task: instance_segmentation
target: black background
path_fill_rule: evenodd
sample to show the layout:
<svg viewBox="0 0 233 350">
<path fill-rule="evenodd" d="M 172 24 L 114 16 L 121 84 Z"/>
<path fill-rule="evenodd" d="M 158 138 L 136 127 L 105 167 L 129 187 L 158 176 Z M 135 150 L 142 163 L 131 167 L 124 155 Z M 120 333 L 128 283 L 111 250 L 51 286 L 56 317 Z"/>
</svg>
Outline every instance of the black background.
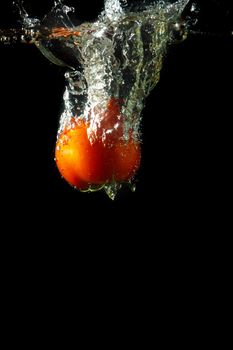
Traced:
<svg viewBox="0 0 233 350">
<path fill-rule="evenodd" d="M 156 305 L 156 317 L 161 304 L 162 319 L 177 321 L 177 316 L 190 316 L 198 320 L 193 328 L 186 322 L 188 330 L 193 329 L 195 333 L 189 340 L 193 341 L 202 328 L 209 342 L 212 337 L 216 343 L 216 336 L 212 333 L 221 320 L 224 330 L 221 345 L 229 326 L 222 320 L 229 319 L 222 313 L 228 312 L 232 294 L 230 283 L 232 252 L 231 236 L 232 196 L 232 125 L 232 64 L 233 58 L 232 39 L 222 37 L 196 36 L 170 48 L 165 59 L 160 82 L 148 98 L 143 112 L 142 131 L 142 163 L 137 178 L 137 189 L 135 194 L 123 189 L 113 202 L 102 192 L 89 194 L 76 191 L 61 179 L 53 160 L 57 129 L 61 110 L 64 85 L 63 70 L 49 63 L 35 47 L 28 45 L 0 46 L 1 73 L 0 110 L 1 149 L 0 168 L 1 179 L 0 208 L 1 235 L 0 233 L 2 300 L 7 310 L 5 320 L 14 321 L 18 330 L 24 315 L 30 320 L 31 327 L 35 333 L 34 315 L 41 316 L 40 335 L 34 339 L 41 339 L 41 324 L 51 330 L 52 320 L 61 320 L 61 312 L 85 305 L 85 316 L 89 314 L 86 309 L 101 307 L 101 316 L 107 299 L 107 309 L 125 301 L 124 316 L 133 300 L 132 314 L 149 313 Z M 209 1 L 200 1 L 199 30 L 222 33 L 232 30 L 232 13 L 229 5 L 232 1 Z M 94 19 L 101 8 L 101 2 L 79 0 L 80 18 Z M 4 1 L 6 12 L 1 1 L 0 27 L 14 25 L 19 17 L 12 13 L 11 1 Z M 52 5 L 50 1 L 30 1 L 29 9 L 33 15 L 46 13 Z M 24 336 L 20 328 L 20 339 L 31 339 Z M 186 339 L 177 332 L 179 340 Z M 207 324 L 212 331 L 209 336 Z M 30 313 L 26 313 L 27 305 Z"/>
<path fill-rule="evenodd" d="M 30 218 L 34 218 L 32 229 L 49 219 L 55 231 L 55 224 L 65 223 L 67 232 L 84 235 L 90 228 L 93 233 L 105 231 L 112 235 L 115 228 L 119 234 L 136 234 L 136 229 L 142 224 L 140 235 L 167 232 L 172 235 L 175 230 L 208 230 L 211 225 L 219 224 L 223 226 L 231 208 L 226 204 L 230 199 L 230 168 L 232 161 L 232 129 L 231 125 L 232 111 L 232 86 L 233 38 L 227 37 L 226 33 L 233 29 L 231 1 L 199 1 L 199 21 L 196 28 L 206 32 L 224 34 L 219 36 L 191 36 L 184 42 L 170 47 L 165 59 L 160 82 L 147 99 L 142 122 L 142 163 L 136 179 L 137 188 L 135 194 L 126 189 L 121 190 L 113 202 L 103 192 L 93 193 L 81 193 L 73 189 L 60 177 L 54 161 L 54 148 L 59 118 L 62 108 L 62 96 L 64 88 L 63 69 L 49 63 L 34 46 L 17 44 L 12 46 L 1 45 L 0 51 L 1 69 L 1 182 L 2 192 L 1 199 L 7 214 L 12 213 L 13 220 L 8 220 L 9 227 L 13 221 L 27 223 Z M 103 7 L 103 1 L 79 1 L 79 19 L 94 19 Z M 0 27 L 14 26 L 17 22 L 18 15 L 12 12 L 11 1 L 6 1 L 0 17 Z M 32 15 L 42 15 L 51 8 L 52 1 L 25 2 L 25 6 Z"/>
</svg>

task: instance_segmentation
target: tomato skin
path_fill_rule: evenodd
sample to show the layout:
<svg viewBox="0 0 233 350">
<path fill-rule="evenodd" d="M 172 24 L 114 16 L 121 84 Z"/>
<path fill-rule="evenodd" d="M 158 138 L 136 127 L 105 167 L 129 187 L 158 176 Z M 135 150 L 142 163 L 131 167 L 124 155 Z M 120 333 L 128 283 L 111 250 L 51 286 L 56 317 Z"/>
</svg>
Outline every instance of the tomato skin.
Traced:
<svg viewBox="0 0 233 350">
<path fill-rule="evenodd" d="M 70 130 L 65 130 L 59 135 L 56 146 L 55 158 L 59 170 L 62 176 L 72 185 L 81 190 L 87 189 L 92 185 L 100 185 L 110 183 L 114 181 L 121 182 L 130 180 L 138 169 L 140 162 L 140 144 L 131 138 L 127 141 L 120 139 L 114 139 L 112 144 L 106 143 L 108 144 L 103 143 L 102 139 L 97 138 L 93 143 L 90 142 L 87 131 L 88 125 L 83 121 L 79 121 Z"/>
</svg>

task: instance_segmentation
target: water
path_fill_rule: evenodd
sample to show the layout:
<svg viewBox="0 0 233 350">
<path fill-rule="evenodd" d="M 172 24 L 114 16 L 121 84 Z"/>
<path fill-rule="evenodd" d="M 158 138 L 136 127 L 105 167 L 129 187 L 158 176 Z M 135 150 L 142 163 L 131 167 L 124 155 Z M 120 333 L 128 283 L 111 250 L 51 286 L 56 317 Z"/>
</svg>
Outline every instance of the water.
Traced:
<svg viewBox="0 0 233 350">
<path fill-rule="evenodd" d="M 109 134 L 117 133 L 112 124 L 103 121 L 103 116 L 111 99 L 121 101 L 120 106 L 119 117 L 123 122 L 123 133 L 121 137 L 127 141 L 131 137 L 140 142 L 140 124 L 142 111 L 146 97 L 159 81 L 163 60 L 168 44 L 173 41 L 174 30 L 179 22 L 181 14 L 189 0 L 169 1 L 155 1 L 146 6 L 144 0 L 133 6 L 117 0 L 106 0 L 104 10 L 93 23 L 84 22 L 75 27 L 68 14 L 74 11 L 60 1 L 56 2 L 50 13 L 41 20 L 32 17 L 20 6 L 20 13 L 22 20 L 22 30 L 2 35 L 0 40 L 7 43 L 10 38 L 16 41 L 19 35 L 21 41 L 35 44 L 38 48 L 49 60 L 55 64 L 67 67 L 65 75 L 66 85 L 63 97 L 64 108 L 60 120 L 58 135 L 65 129 L 72 128 L 74 122 L 81 118 L 90 125 L 88 131 L 91 143 L 98 137 L 105 143 Z M 112 183 L 102 186 L 108 195 L 113 199 L 121 184 Z M 90 186 L 90 190 L 96 189 Z"/>
</svg>

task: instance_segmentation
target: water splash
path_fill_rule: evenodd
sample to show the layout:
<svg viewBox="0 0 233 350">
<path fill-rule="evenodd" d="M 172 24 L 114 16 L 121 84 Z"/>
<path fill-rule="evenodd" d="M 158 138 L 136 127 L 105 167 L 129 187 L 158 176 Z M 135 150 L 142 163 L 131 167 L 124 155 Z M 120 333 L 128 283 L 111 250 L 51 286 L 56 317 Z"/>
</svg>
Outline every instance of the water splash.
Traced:
<svg viewBox="0 0 233 350">
<path fill-rule="evenodd" d="M 172 1 L 156 1 L 149 5 L 145 5 L 144 0 L 140 6 L 129 6 L 125 0 L 123 7 L 119 0 L 106 0 L 104 9 L 95 22 L 84 22 L 75 27 L 68 14 L 75 10 L 65 5 L 60 1 L 56 1 L 51 11 L 40 20 L 36 18 L 31 18 L 23 7 L 18 6 L 22 20 L 22 26 L 20 35 L 21 41 L 34 43 L 38 48 L 49 60 L 55 64 L 67 67 L 65 75 L 66 81 L 66 86 L 63 98 L 64 104 L 64 110 L 61 116 L 58 137 L 66 130 L 71 130 L 78 121 L 84 121 L 88 126 L 87 132 L 91 144 L 101 139 L 104 145 L 110 140 L 121 138 L 125 143 L 132 139 L 140 143 L 140 127 L 141 115 L 145 99 L 159 81 L 162 64 L 168 43 L 172 42 L 174 25 L 179 22 L 182 12 L 189 1 L 185 0 Z M 124 181 L 117 183 L 114 173 L 111 179 L 107 179 L 104 183 L 88 185 L 88 190 L 92 191 L 103 187 L 112 200 Z M 117 101 L 117 114 L 114 118 L 114 123 L 109 122 L 106 111 L 109 107 L 110 101 Z M 7 36 L 2 36 L 1 40 L 7 42 Z M 131 177 L 127 181 L 132 184 Z"/>
</svg>

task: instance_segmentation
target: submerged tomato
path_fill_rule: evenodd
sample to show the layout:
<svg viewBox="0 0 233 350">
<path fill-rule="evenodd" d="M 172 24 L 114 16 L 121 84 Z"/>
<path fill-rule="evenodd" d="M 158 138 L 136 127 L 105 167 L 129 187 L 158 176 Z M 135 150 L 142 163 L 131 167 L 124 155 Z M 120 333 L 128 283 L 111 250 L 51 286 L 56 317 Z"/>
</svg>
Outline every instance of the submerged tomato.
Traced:
<svg viewBox="0 0 233 350">
<path fill-rule="evenodd" d="M 94 139 L 90 142 L 90 125 L 81 120 L 75 123 L 71 129 L 65 130 L 59 135 L 56 146 L 56 162 L 61 175 L 72 185 L 81 190 L 87 189 L 92 185 L 100 185 L 110 183 L 114 181 L 119 182 L 129 181 L 134 175 L 138 168 L 140 163 L 140 144 L 131 137 L 126 141 L 121 137 L 123 134 L 123 122 L 119 115 L 119 106 L 117 102 L 111 100 L 108 105 L 107 109 L 101 122 L 99 125 Z M 103 129 L 106 130 L 112 129 L 116 131 L 107 135 L 105 142 L 102 141 Z"/>
</svg>

